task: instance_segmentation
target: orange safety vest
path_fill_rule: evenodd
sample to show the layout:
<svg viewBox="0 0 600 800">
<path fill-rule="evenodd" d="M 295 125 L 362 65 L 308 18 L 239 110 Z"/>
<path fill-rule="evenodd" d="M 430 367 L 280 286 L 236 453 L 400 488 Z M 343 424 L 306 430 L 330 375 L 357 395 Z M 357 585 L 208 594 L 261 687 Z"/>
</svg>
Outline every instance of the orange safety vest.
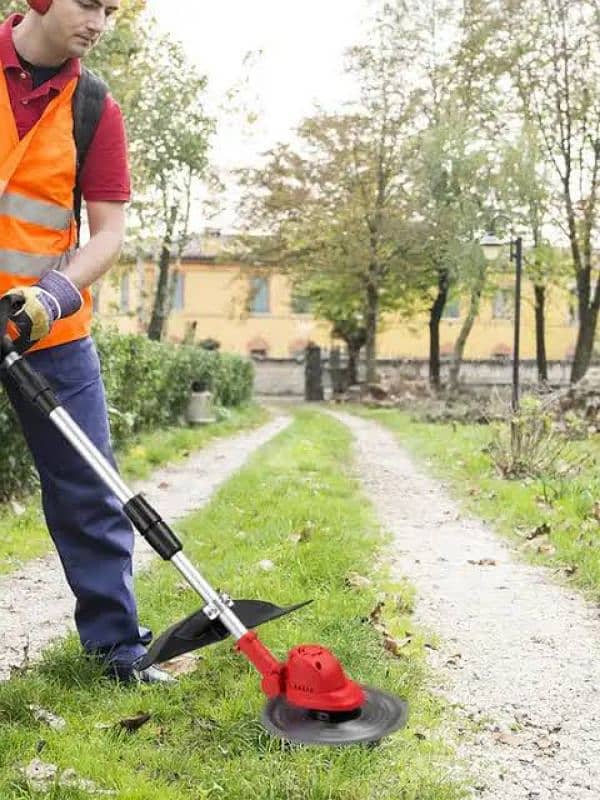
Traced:
<svg viewBox="0 0 600 800">
<path fill-rule="evenodd" d="M 0 62 L 0 295 L 18 285 L 34 285 L 47 270 L 64 267 L 77 249 L 77 228 L 73 211 L 73 192 L 76 180 L 76 147 L 73 134 L 72 98 L 78 81 L 74 78 L 48 105 L 37 124 L 20 140 L 10 101 L 6 79 Z M 90 290 L 83 289 L 84 304 L 76 314 L 56 322 L 50 333 L 30 350 L 43 349 L 83 338 L 91 333 L 92 299 Z"/>
</svg>

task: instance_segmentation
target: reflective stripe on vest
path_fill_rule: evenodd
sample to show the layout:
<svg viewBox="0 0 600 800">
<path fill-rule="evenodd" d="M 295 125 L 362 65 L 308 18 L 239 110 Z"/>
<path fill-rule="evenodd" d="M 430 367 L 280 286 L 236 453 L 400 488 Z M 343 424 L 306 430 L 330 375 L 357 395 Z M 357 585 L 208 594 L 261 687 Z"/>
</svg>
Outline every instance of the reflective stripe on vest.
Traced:
<svg viewBox="0 0 600 800">
<path fill-rule="evenodd" d="M 76 251 L 74 248 L 60 255 L 41 255 L 28 253 L 20 251 L 4 249 L 0 249 L 0 272 L 31 277 L 39 277 L 48 270 L 53 269 L 57 270 L 69 263 Z"/>
<path fill-rule="evenodd" d="M 73 216 L 71 211 L 55 204 L 29 198 L 15 193 L 5 192 L 0 198 L 0 215 L 14 217 L 23 221 L 59 231 L 69 230 Z"/>
</svg>

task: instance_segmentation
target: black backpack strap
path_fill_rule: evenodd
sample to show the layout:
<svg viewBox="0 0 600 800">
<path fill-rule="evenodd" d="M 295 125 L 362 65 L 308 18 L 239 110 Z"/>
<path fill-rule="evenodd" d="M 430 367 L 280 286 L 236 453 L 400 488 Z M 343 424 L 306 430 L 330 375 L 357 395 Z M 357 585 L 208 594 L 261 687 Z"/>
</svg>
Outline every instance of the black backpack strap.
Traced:
<svg viewBox="0 0 600 800">
<path fill-rule="evenodd" d="M 73 131 L 77 154 L 76 183 L 74 190 L 74 213 L 77 225 L 78 241 L 81 224 L 81 207 L 82 197 L 80 181 L 81 172 L 91 143 L 102 115 L 105 99 L 108 92 L 108 87 L 99 77 L 83 66 L 82 71 L 72 100 L 73 118 Z"/>
</svg>

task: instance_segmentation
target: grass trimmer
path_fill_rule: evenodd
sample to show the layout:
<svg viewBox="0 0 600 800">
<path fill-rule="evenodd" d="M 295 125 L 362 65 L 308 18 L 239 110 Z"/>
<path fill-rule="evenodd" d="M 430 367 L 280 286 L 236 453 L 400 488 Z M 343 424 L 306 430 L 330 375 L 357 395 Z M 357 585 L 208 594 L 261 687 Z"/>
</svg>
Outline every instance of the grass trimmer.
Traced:
<svg viewBox="0 0 600 800">
<path fill-rule="evenodd" d="M 161 558 L 172 563 L 205 603 L 201 609 L 170 627 L 150 647 L 139 667 L 145 667 L 206 646 L 232 636 L 236 641 L 236 649 L 250 661 L 262 676 L 261 688 L 268 698 L 262 717 L 263 725 L 272 733 L 284 739 L 308 744 L 335 745 L 375 742 L 403 726 L 407 718 L 407 705 L 405 701 L 385 692 L 356 683 L 347 676 L 336 657 L 322 646 L 313 644 L 294 647 L 284 662 L 278 660 L 260 640 L 253 628 L 294 611 L 307 603 L 283 607 L 259 600 L 233 600 L 226 594 L 215 590 L 183 554 L 181 542 L 142 494 L 135 494 L 125 485 L 120 476 L 58 402 L 47 382 L 16 351 L 5 331 L 9 317 L 18 310 L 19 304 L 6 297 L 0 299 L 0 371 L 4 379 L 8 376 L 28 400 L 53 423 L 120 501 L 128 518 Z"/>
</svg>

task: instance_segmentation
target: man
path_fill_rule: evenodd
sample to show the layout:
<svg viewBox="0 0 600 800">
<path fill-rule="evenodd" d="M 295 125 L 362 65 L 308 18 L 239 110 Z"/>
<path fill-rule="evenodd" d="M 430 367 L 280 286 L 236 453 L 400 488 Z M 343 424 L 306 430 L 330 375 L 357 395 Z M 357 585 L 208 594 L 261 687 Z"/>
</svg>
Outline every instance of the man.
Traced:
<svg viewBox="0 0 600 800">
<path fill-rule="evenodd" d="M 81 72 L 80 59 L 88 54 L 119 7 L 120 0 L 28 0 L 30 7 L 25 16 L 13 15 L 0 26 L 0 295 L 8 293 L 26 301 L 12 321 L 12 335 L 18 349 L 52 385 L 60 401 L 104 455 L 112 461 L 106 405 L 97 354 L 90 336 L 92 302 L 89 287 L 115 263 L 123 242 L 126 202 L 131 198 L 123 119 L 118 105 L 108 94 L 79 179 L 87 210 L 90 234 L 89 242 L 79 249 L 73 195 L 76 178 L 76 148 L 74 139 L 72 98 Z M 63 438 L 9 383 L 7 388 L 40 476 L 45 517 L 76 600 L 75 621 L 84 650 L 101 657 L 110 675 L 124 681 L 170 682 L 175 679 L 156 667 L 138 671 L 135 665 L 150 640 L 150 632 L 139 627 L 132 585 L 133 532 L 117 501 Z"/>
</svg>

